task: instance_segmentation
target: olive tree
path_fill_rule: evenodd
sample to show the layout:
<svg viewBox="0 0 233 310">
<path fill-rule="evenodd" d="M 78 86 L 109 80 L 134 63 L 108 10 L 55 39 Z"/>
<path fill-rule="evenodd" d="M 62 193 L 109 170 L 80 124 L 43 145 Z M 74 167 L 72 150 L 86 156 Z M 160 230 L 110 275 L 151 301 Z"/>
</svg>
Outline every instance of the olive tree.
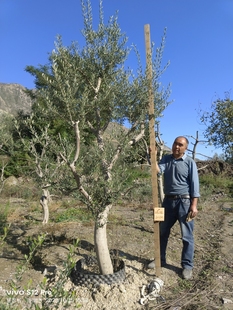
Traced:
<svg viewBox="0 0 233 310">
<path fill-rule="evenodd" d="M 3 111 L 1 111 L 0 116 L 0 193 L 2 190 L 4 185 L 5 177 L 5 170 L 9 162 L 10 155 L 13 148 L 14 144 L 12 136 L 12 132 L 13 116 L 12 116 L 8 114 Z"/>
<path fill-rule="evenodd" d="M 214 101 L 211 107 L 211 110 L 207 112 L 203 112 L 201 117 L 201 121 L 207 126 L 204 132 L 204 136 L 216 147 L 221 147 L 225 152 L 226 158 L 231 159 L 233 158 L 233 102 L 228 94 L 225 99 L 218 99 Z"/>
<path fill-rule="evenodd" d="M 95 31 L 92 22 L 91 2 L 82 0 L 84 23 L 83 35 L 85 39 L 85 46 L 81 49 L 77 43 L 72 43 L 71 46 L 65 47 L 62 42 L 62 38 L 58 37 L 55 48 L 50 55 L 48 64 L 37 68 L 29 66 L 25 69 L 35 77 L 36 91 L 28 91 L 35 101 L 34 106 L 34 115 L 30 122 L 39 133 L 43 134 L 46 128 L 52 142 L 54 157 L 59 158 L 59 162 L 65 163 L 73 178 L 83 200 L 95 218 L 94 239 L 97 258 L 101 274 L 111 274 L 113 269 L 108 247 L 106 230 L 108 215 L 114 203 L 127 185 L 127 180 L 130 176 L 129 165 L 127 158 L 132 149 L 145 135 L 145 130 L 148 125 L 148 88 L 147 69 L 142 67 L 139 54 L 136 52 L 138 66 L 135 72 L 126 68 L 126 60 L 135 49 L 130 50 L 127 46 L 127 39 L 118 25 L 117 15 L 111 17 L 105 25 L 101 0 L 100 5 L 99 24 Z M 165 68 L 160 69 L 165 40 L 165 33 L 161 43 L 153 57 L 153 75 L 152 79 L 156 117 L 161 116 L 163 111 L 168 104 L 169 88 L 161 89 L 159 79 Z M 127 129 L 122 125 L 127 124 Z"/>
</svg>

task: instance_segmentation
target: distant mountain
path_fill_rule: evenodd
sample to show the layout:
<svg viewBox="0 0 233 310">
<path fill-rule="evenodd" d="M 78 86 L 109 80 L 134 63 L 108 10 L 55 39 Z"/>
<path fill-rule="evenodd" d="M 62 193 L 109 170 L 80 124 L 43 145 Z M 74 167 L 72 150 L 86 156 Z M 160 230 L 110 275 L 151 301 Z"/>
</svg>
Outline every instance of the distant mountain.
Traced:
<svg viewBox="0 0 233 310">
<path fill-rule="evenodd" d="M 12 115 L 16 115 L 17 111 L 21 110 L 25 112 L 30 112 L 32 104 L 32 102 L 30 98 L 24 93 L 25 87 L 22 86 L 18 84 L 12 84 L 0 83 L 0 113 L 5 112 L 6 112 Z"/>
</svg>

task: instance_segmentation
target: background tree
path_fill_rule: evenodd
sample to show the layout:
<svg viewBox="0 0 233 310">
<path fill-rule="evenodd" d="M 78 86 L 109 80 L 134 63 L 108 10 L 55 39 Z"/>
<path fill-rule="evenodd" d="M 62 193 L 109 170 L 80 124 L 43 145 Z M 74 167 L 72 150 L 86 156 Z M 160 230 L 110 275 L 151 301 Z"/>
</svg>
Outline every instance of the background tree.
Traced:
<svg viewBox="0 0 233 310">
<path fill-rule="evenodd" d="M 196 151 L 198 143 L 207 143 L 210 141 L 204 140 L 199 140 L 199 133 L 200 132 L 196 131 L 196 136 L 194 137 L 195 136 L 191 136 L 187 135 L 188 138 L 190 138 L 194 139 L 195 143 L 191 142 L 192 146 L 193 144 L 193 148 L 192 150 L 190 149 L 186 149 L 193 154 L 192 155 L 193 160 L 196 160 L 196 155 L 198 154 L 202 156 L 209 157 L 207 156 L 206 156 L 200 153 L 197 153 Z"/>
<path fill-rule="evenodd" d="M 5 177 L 7 176 L 6 169 L 6 168 L 9 164 L 10 159 L 10 155 L 14 146 L 14 142 L 13 140 L 12 133 L 13 117 L 10 115 L 6 113 L 2 112 L 0 115 L 0 193 L 2 190 L 4 185 Z"/>
<path fill-rule="evenodd" d="M 84 19 L 84 28 L 82 32 L 86 42 L 85 46 L 81 49 L 74 43 L 69 47 L 63 46 L 61 37 L 58 37 L 55 50 L 51 53 L 48 65 L 37 68 L 29 66 L 25 69 L 35 77 L 36 91 L 27 91 L 35 101 L 33 108 L 33 115 L 28 121 L 28 126 L 31 127 L 30 133 L 34 136 L 33 130 L 42 137 L 46 127 L 51 143 L 47 145 L 47 151 L 65 162 L 70 169 L 65 174 L 72 175 L 82 199 L 94 216 L 95 222 L 94 242 L 101 274 L 112 274 L 113 269 L 107 243 L 106 230 L 108 215 L 114 203 L 121 194 L 129 185 L 128 181 L 131 177 L 132 165 L 129 164 L 129 155 L 133 147 L 144 137 L 145 129 L 148 125 L 148 85 L 146 70 L 143 69 L 137 52 L 138 66 L 135 76 L 132 70 L 125 70 L 125 62 L 131 51 L 125 46 L 127 41 L 117 22 L 117 16 L 111 17 L 105 26 L 104 21 L 102 3 L 100 0 L 100 12 L 97 30 L 93 30 L 91 4 L 89 0 L 81 0 Z M 161 45 L 157 50 L 153 63 L 153 86 L 156 117 L 160 116 L 168 103 L 169 87 L 165 90 L 160 88 L 159 79 L 165 68 L 160 69 L 165 39 L 165 33 Z M 43 148 L 44 141 L 41 137 L 38 152 Z M 122 124 L 127 123 L 128 130 Z"/>
<path fill-rule="evenodd" d="M 225 151 L 225 155 L 228 160 L 233 161 L 233 102 L 230 98 L 229 94 L 226 94 L 226 99 L 218 99 L 214 101 L 211 107 L 211 112 L 204 112 L 201 117 L 201 121 L 205 123 L 207 127 L 204 133 L 205 138 L 212 142 L 215 147 L 221 148 Z"/>
</svg>

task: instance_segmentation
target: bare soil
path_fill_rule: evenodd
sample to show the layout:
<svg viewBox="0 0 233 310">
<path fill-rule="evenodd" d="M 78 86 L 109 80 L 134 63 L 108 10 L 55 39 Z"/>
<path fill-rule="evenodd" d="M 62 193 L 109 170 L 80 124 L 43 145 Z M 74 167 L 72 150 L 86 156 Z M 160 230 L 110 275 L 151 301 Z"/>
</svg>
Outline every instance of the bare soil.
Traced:
<svg viewBox="0 0 233 310">
<path fill-rule="evenodd" d="M 68 277 L 62 284 L 64 290 L 77 292 L 75 302 L 70 299 L 68 309 L 77 309 L 77 304 L 83 309 L 104 309 L 108 310 L 115 309 L 121 310 L 154 309 L 233 309 L 233 221 L 232 202 L 224 196 L 214 196 L 203 203 L 200 199 L 198 216 L 195 220 L 195 266 L 193 272 L 193 279 L 189 281 L 183 280 L 181 276 L 180 258 L 181 252 L 181 238 L 178 223 L 174 226 L 169 240 L 168 251 L 168 266 L 162 269 L 159 277 L 164 283 L 160 292 L 161 298 L 150 300 L 144 305 L 140 304 L 142 286 L 146 286 L 159 276 L 156 270 L 147 269 L 147 264 L 154 257 L 155 249 L 154 242 L 153 213 L 149 205 L 140 205 L 131 203 L 116 206 L 112 209 L 108 229 L 108 237 L 109 249 L 118 249 L 120 258 L 124 260 L 126 268 L 126 278 L 123 283 L 109 286 L 103 285 L 97 288 L 75 286 Z M 11 224 L 7 236 L 0 244 L 0 297 L 2 301 L 1 309 L 32 309 L 35 302 L 43 309 L 41 305 L 42 300 L 48 299 L 54 285 L 63 271 L 69 250 L 74 240 L 78 239 L 79 243 L 75 250 L 75 261 L 87 255 L 94 255 L 93 236 L 93 226 L 91 222 L 70 222 L 54 223 L 53 218 L 54 214 L 61 212 L 60 203 L 55 202 L 50 206 L 51 220 L 47 225 L 42 225 L 42 215 L 39 209 L 22 201 L 15 201 L 10 204 L 12 209 L 6 221 Z M 42 247 L 35 255 L 33 262 L 22 274 L 21 279 L 17 279 L 19 268 L 25 262 L 25 254 L 29 254 L 30 238 L 42 233 L 47 233 L 46 239 Z M 66 309 L 61 300 L 51 298 L 49 309 L 55 309 L 55 302 L 60 303 L 59 309 Z M 48 292 L 41 291 L 41 284 L 46 275 L 50 280 L 50 284 L 47 288 Z M 9 299 L 8 295 L 11 283 L 15 283 L 15 296 Z M 6 301 L 10 304 L 9 308 L 6 305 Z"/>
</svg>

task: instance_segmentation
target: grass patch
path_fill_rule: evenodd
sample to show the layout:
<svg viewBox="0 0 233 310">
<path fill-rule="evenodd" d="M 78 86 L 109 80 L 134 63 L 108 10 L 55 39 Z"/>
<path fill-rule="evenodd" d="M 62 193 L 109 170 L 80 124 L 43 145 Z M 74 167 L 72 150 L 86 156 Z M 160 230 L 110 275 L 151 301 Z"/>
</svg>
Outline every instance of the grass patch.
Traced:
<svg viewBox="0 0 233 310">
<path fill-rule="evenodd" d="M 0 234 L 3 234 L 4 230 L 4 226 L 5 227 L 7 223 L 7 219 L 9 211 L 9 204 L 8 204 L 4 206 L 1 205 L 0 212 Z"/>
<path fill-rule="evenodd" d="M 208 174 L 200 176 L 200 187 L 202 196 L 207 196 L 213 193 L 219 192 L 220 191 L 224 191 L 224 193 L 233 197 L 233 182 L 232 178 L 225 177 L 212 175 L 211 174 Z"/>
<path fill-rule="evenodd" d="M 3 242 L 6 238 L 10 228 L 11 224 L 12 223 L 7 223 L 7 219 L 9 211 L 9 204 L 8 204 L 3 207 L 4 206 L 1 206 L 0 211 L 0 242 Z"/>
<path fill-rule="evenodd" d="M 124 225 L 126 225 L 127 222 L 125 218 L 121 215 L 109 214 L 108 218 L 108 222 L 111 224 Z"/>
<path fill-rule="evenodd" d="M 58 223 L 59 222 L 71 222 L 75 221 L 80 222 L 90 222 L 94 219 L 93 218 L 91 214 L 87 209 L 81 208 L 68 208 L 70 209 L 66 209 L 55 216 L 54 221 Z"/>
</svg>

